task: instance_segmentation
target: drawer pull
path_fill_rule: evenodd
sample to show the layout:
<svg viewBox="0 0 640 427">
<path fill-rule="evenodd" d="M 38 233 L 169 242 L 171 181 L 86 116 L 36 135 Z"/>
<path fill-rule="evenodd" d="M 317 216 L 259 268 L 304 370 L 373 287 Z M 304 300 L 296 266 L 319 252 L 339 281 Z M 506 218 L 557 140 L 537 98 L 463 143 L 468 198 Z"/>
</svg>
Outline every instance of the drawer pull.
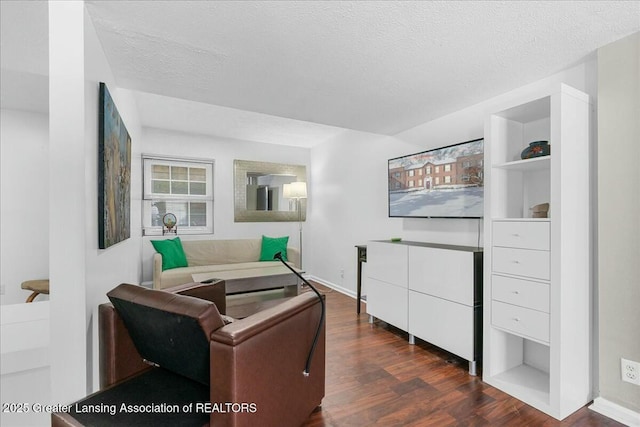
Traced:
<svg viewBox="0 0 640 427">
<path fill-rule="evenodd" d="M 519 293 L 519 291 L 515 290 L 517 291 L 513 291 L 513 295 L 514 294 L 518 295 Z"/>
<path fill-rule="evenodd" d="M 516 317 L 512 319 L 516 322 L 519 322 L 521 320 L 517 317 Z"/>
<path fill-rule="evenodd" d="M 521 236 L 517 233 L 513 233 L 512 236 L 516 237 L 520 237 Z"/>
<path fill-rule="evenodd" d="M 520 262 L 517 260 L 516 260 L 511 261 L 515 264 L 519 264 Z"/>
</svg>

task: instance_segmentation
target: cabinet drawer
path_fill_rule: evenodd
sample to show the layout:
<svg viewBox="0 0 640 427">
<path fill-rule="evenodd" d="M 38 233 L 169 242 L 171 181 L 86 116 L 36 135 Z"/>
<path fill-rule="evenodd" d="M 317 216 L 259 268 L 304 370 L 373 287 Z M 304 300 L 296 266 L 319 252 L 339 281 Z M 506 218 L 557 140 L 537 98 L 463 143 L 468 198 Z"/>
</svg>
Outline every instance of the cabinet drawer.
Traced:
<svg viewBox="0 0 640 427">
<path fill-rule="evenodd" d="M 470 252 L 446 250 L 441 249 L 417 247 L 409 247 L 409 289 L 470 306 L 474 306 L 474 253 Z"/>
<path fill-rule="evenodd" d="M 550 252 L 546 251 L 493 247 L 493 253 L 492 268 L 494 272 L 504 273 L 546 280 L 550 279 Z"/>
<path fill-rule="evenodd" d="M 367 276 L 372 279 L 407 288 L 408 284 L 408 247 L 405 245 L 386 242 L 377 242 L 373 241 L 367 243 Z"/>
<path fill-rule="evenodd" d="M 409 327 L 408 332 L 417 337 L 433 344 L 467 360 L 474 360 L 474 325 L 481 325 L 480 307 L 471 307 L 416 292 L 409 291 Z"/>
<path fill-rule="evenodd" d="M 550 249 L 550 222 L 505 221 L 493 221 L 493 245 L 496 246 L 526 249 L 546 250 Z"/>
<path fill-rule="evenodd" d="M 544 283 L 537 282 L 496 275 L 492 275 L 492 299 L 548 313 L 549 311 L 549 285 Z"/>
<path fill-rule="evenodd" d="M 403 288 L 370 278 L 367 283 L 367 313 L 396 327 L 403 330 L 407 331 L 408 313 L 408 292 L 407 288 Z"/>
<path fill-rule="evenodd" d="M 548 344 L 549 338 L 549 314 L 497 301 L 492 301 L 492 324 L 497 327 L 507 330 L 517 335 L 527 338 L 531 338 Z"/>
</svg>

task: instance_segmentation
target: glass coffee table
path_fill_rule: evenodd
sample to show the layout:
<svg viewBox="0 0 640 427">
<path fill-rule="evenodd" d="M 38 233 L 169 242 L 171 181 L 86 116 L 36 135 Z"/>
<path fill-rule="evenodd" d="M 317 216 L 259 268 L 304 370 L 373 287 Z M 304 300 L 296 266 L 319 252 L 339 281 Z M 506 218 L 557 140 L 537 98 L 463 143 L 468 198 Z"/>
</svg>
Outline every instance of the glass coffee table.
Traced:
<svg viewBox="0 0 640 427">
<path fill-rule="evenodd" d="M 241 319 L 279 304 L 299 294 L 301 283 L 297 276 L 284 266 L 253 269 L 192 274 L 192 279 L 196 282 L 202 283 L 224 280 L 226 291 L 226 314 L 236 319 Z M 302 270 L 294 269 L 301 274 Z"/>
<path fill-rule="evenodd" d="M 208 272 L 193 274 L 192 278 L 194 282 L 205 283 L 209 281 L 222 280 L 226 281 L 226 291 L 227 295 L 273 289 L 284 288 L 288 296 L 294 296 L 298 294 L 301 283 L 297 276 L 283 266 L 271 267 L 213 272 Z M 294 268 L 295 271 L 301 274 L 304 272 Z"/>
</svg>

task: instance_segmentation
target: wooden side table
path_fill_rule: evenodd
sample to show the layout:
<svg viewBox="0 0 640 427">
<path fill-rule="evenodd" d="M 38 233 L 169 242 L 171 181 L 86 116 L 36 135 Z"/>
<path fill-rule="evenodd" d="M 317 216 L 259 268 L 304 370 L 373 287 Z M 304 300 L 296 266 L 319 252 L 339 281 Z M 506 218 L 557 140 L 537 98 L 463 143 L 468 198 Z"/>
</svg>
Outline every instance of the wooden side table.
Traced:
<svg viewBox="0 0 640 427">
<path fill-rule="evenodd" d="M 367 245 L 356 245 L 357 251 L 357 314 L 360 314 L 361 310 L 361 300 L 362 270 L 362 263 L 367 261 Z"/>
</svg>

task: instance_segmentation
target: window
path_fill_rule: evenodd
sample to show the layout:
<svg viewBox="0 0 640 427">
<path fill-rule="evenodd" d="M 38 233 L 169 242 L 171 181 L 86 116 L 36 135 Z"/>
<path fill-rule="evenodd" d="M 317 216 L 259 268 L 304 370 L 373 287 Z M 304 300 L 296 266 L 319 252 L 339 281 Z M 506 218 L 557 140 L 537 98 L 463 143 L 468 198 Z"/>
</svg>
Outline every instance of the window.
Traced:
<svg viewBox="0 0 640 427">
<path fill-rule="evenodd" d="M 412 177 L 414 176 L 414 170 L 410 170 L 409 172 L 409 176 Z"/>
<path fill-rule="evenodd" d="M 419 179 L 418 182 L 418 186 L 421 187 L 423 186 L 423 182 L 422 179 Z"/>
<path fill-rule="evenodd" d="M 400 178 L 401 176 L 400 172 L 395 172 L 394 175 L 395 178 Z"/>
<path fill-rule="evenodd" d="M 446 172 L 450 172 L 451 170 L 451 164 L 445 164 L 444 167 L 444 171 Z"/>
<path fill-rule="evenodd" d="M 451 176 L 448 176 L 448 175 L 444 177 L 444 183 L 451 183 Z"/>
<path fill-rule="evenodd" d="M 426 174 L 430 174 L 432 173 L 431 170 L 431 166 L 427 166 L 426 169 Z"/>
<path fill-rule="evenodd" d="M 464 169 L 465 168 L 469 168 L 471 165 L 470 161 L 464 161 L 462 165 Z"/>
<path fill-rule="evenodd" d="M 418 169 L 418 175 L 421 176 L 423 175 L 423 171 L 422 169 Z"/>
<path fill-rule="evenodd" d="M 143 178 L 144 182 L 143 203 L 143 234 L 157 235 L 162 233 L 162 218 L 167 213 L 173 213 L 177 219 L 177 234 L 196 234 L 213 233 L 213 160 L 172 159 L 159 157 L 143 156 Z"/>
<path fill-rule="evenodd" d="M 440 172 L 440 168 L 439 166 L 435 166 L 435 173 L 439 173 Z"/>
<path fill-rule="evenodd" d="M 412 180 L 408 181 L 408 187 L 414 187 L 414 182 L 415 181 Z"/>
<path fill-rule="evenodd" d="M 440 177 L 435 177 L 435 183 L 437 186 L 440 182 Z"/>
</svg>

